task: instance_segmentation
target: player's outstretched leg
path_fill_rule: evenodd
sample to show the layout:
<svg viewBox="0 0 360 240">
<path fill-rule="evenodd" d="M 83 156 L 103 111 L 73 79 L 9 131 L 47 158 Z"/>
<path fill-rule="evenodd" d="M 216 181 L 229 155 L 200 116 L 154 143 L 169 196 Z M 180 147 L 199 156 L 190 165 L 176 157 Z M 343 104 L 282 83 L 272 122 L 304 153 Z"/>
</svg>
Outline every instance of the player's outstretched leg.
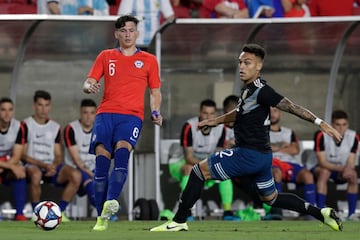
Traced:
<svg viewBox="0 0 360 240">
<path fill-rule="evenodd" d="M 102 216 L 97 217 L 97 221 L 95 226 L 93 228 L 94 231 L 102 231 L 106 230 L 108 226 L 108 222 L 111 216 L 117 212 L 118 212 L 119 208 L 119 204 L 117 200 L 113 199 L 114 200 L 109 200 L 105 201 L 101 215 Z"/>
<path fill-rule="evenodd" d="M 205 181 L 198 164 L 192 168 L 189 179 L 188 183 L 182 194 L 178 209 L 172 221 L 169 221 L 159 226 L 150 229 L 150 231 L 164 232 L 167 231 L 188 231 L 188 226 L 186 222 L 187 218 L 190 214 L 190 210 L 192 207 L 200 197 Z"/>
<path fill-rule="evenodd" d="M 309 215 L 319 220 L 331 228 L 336 231 L 342 231 L 343 228 L 342 223 L 335 210 L 331 208 L 324 208 L 320 209 L 312 205 L 296 195 L 291 193 L 279 193 L 275 200 L 272 202 L 271 206 L 290 210 Z"/>
<path fill-rule="evenodd" d="M 173 231 L 188 231 L 188 226 L 186 222 L 184 223 L 178 223 L 173 221 L 169 221 L 159 226 L 155 227 L 149 230 L 152 231 L 156 232 Z"/>
<path fill-rule="evenodd" d="M 340 218 L 339 217 L 335 210 L 331 208 L 322 208 L 321 211 L 321 213 L 324 218 L 324 224 L 328 225 L 331 228 L 336 231 L 342 231 L 343 229 L 343 225 Z"/>
</svg>

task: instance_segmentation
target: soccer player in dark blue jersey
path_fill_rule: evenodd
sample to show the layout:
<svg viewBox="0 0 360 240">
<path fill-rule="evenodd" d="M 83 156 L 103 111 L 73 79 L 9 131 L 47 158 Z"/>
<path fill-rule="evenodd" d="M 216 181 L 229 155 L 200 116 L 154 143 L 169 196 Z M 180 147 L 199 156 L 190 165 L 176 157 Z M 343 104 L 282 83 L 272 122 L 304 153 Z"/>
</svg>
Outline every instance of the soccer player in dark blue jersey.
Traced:
<svg viewBox="0 0 360 240">
<path fill-rule="evenodd" d="M 240 78 L 245 84 L 239 97 L 239 103 L 235 109 L 214 119 L 205 120 L 199 123 L 199 129 L 211 127 L 230 122 L 234 122 L 235 142 L 235 147 L 212 154 L 208 159 L 203 160 L 192 168 L 188 183 L 181 197 L 179 207 L 173 219 L 159 226 L 152 228 L 151 231 L 185 231 L 189 229 L 186 220 L 191 208 L 200 197 L 205 181 L 209 179 L 223 180 L 245 176 L 251 180 L 261 201 L 274 207 L 286 209 L 313 216 L 336 231 L 342 231 L 342 223 L 334 209 L 330 208 L 324 208 L 320 209 L 291 193 L 278 193 L 275 187 L 271 169 L 272 161 L 272 152 L 269 135 L 270 127 L 270 107 L 272 106 L 295 115 L 302 119 L 318 125 L 321 130 L 339 142 L 342 138 L 339 132 L 305 108 L 294 103 L 274 90 L 260 76 L 265 54 L 264 48 L 256 44 L 246 44 L 242 49 L 239 59 L 239 68 Z"/>
</svg>

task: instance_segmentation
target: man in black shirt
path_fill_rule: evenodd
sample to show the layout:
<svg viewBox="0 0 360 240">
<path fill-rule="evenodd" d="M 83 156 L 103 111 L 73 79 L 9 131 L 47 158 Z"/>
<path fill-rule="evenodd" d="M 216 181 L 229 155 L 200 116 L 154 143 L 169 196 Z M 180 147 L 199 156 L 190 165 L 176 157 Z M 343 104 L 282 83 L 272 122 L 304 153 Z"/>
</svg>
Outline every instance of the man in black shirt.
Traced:
<svg viewBox="0 0 360 240">
<path fill-rule="evenodd" d="M 334 209 L 330 208 L 317 208 L 296 195 L 288 193 L 278 193 L 275 187 L 271 169 L 272 161 L 272 152 L 269 135 L 270 127 L 270 106 L 275 107 L 283 111 L 288 112 L 319 126 L 321 130 L 339 142 L 342 138 L 339 132 L 305 108 L 292 102 L 287 98 L 274 91 L 260 76 L 260 72 L 263 66 L 265 51 L 262 47 L 256 44 L 247 44 L 243 48 L 239 58 L 239 68 L 240 78 L 245 84 L 241 92 L 238 106 L 233 110 L 214 119 L 205 120 L 199 123 L 199 129 L 212 127 L 234 121 L 235 143 L 235 148 L 223 150 L 215 153 L 192 168 L 188 184 L 183 192 L 177 212 L 172 220 L 157 227 L 152 228 L 151 231 L 184 231 L 188 230 L 186 219 L 191 208 L 200 196 L 205 180 L 211 179 L 222 180 L 246 176 L 255 188 L 261 201 L 273 207 L 282 208 L 313 216 L 336 231 L 342 231 L 342 223 Z"/>
</svg>

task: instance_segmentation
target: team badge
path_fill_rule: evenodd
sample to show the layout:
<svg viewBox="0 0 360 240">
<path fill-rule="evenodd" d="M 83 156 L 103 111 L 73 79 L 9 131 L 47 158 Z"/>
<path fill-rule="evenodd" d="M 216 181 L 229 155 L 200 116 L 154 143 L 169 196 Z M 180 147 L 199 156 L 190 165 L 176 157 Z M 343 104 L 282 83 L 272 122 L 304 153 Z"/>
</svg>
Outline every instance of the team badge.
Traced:
<svg viewBox="0 0 360 240">
<path fill-rule="evenodd" d="M 140 69 L 141 68 L 145 65 L 144 64 L 141 60 L 136 60 L 134 63 L 134 65 L 135 67 Z"/>
</svg>

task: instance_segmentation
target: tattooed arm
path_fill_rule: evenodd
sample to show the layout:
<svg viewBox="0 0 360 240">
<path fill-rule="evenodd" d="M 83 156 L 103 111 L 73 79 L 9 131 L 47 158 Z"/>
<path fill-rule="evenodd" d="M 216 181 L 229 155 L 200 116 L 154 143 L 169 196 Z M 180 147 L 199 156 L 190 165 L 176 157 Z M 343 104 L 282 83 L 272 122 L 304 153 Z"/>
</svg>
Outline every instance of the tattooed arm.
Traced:
<svg viewBox="0 0 360 240">
<path fill-rule="evenodd" d="M 319 118 L 317 116 L 307 109 L 301 106 L 294 103 L 290 100 L 288 98 L 284 97 L 276 106 L 277 108 L 281 110 L 295 115 L 305 120 L 315 124 L 319 125 L 320 129 L 327 134 L 335 139 L 335 141 L 340 142 L 342 138 L 342 137 L 339 132 L 332 127 L 327 123 Z"/>
</svg>

